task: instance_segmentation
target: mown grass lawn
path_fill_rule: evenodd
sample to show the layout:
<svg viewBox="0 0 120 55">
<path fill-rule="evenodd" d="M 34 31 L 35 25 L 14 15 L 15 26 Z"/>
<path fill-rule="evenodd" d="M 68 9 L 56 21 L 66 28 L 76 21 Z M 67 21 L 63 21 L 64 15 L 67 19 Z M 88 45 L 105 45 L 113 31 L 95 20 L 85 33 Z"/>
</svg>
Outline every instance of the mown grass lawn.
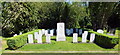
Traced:
<svg viewBox="0 0 120 55">
<path fill-rule="evenodd" d="M 45 41 L 45 37 L 43 37 L 43 44 L 27 44 L 21 48 L 20 48 L 16 51 L 118 51 L 118 45 L 117 45 L 112 49 L 106 49 L 102 48 L 97 45 L 93 43 L 72 43 L 72 37 L 67 37 L 67 40 L 65 41 L 58 41 L 60 42 L 55 41 L 55 36 L 51 38 L 52 40 L 53 41 L 49 44 L 46 44 Z M 81 37 L 78 37 L 78 41 L 81 42 Z"/>
</svg>

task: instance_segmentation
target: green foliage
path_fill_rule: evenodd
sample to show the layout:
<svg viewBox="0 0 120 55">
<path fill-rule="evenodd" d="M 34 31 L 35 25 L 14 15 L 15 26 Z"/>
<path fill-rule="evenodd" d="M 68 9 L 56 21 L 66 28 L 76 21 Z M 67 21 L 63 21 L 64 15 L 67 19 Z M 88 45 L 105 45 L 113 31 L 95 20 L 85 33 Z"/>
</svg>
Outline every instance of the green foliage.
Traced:
<svg viewBox="0 0 120 55">
<path fill-rule="evenodd" d="M 117 43 L 118 45 L 119 39 L 119 38 L 115 36 L 111 36 L 104 34 L 98 33 L 94 31 L 88 31 L 91 33 L 95 33 L 96 35 L 95 39 L 95 43 L 101 46 L 101 47 L 108 48 L 113 48 Z"/>
<path fill-rule="evenodd" d="M 108 24 L 106 23 L 108 23 L 108 19 L 113 13 L 116 7 L 116 3 L 118 2 L 90 2 L 89 6 L 90 4 L 89 8 L 90 16 L 91 19 L 90 19 L 94 30 L 101 29 L 108 28 Z"/>
<path fill-rule="evenodd" d="M 48 29 L 48 28 L 50 29 L 55 28 L 57 27 L 57 23 L 60 22 L 64 22 L 66 26 L 66 28 L 79 28 L 81 26 L 87 26 L 85 25 L 80 25 L 83 23 L 79 23 L 82 21 L 80 20 L 84 21 L 83 18 L 88 15 L 86 13 L 86 8 L 83 6 L 80 5 L 83 3 L 78 3 L 76 2 L 72 4 L 69 4 L 65 2 L 48 2 L 50 3 L 46 2 L 3 2 L 2 5 L 3 6 L 2 13 L 3 11 L 2 15 L 3 25 L 2 24 L 3 31 L 3 35 L 4 37 L 13 36 L 15 34 L 19 34 L 19 32 L 23 32 L 24 33 L 30 31 L 34 29 L 39 29 L 37 28 L 42 29 L 40 28 L 44 29 Z"/>
<path fill-rule="evenodd" d="M 28 34 L 34 34 L 34 32 L 38 32 L 40 29 L 32 31 L 31 31 L 27 33 L 24 33 L 24 34 L 13 37 L 7 39 L 7 42 L 8 48 L 13 49 L 19 49 L 17 48 L 21 47 L 27 43 L 27 38 Z"/>
</svg>

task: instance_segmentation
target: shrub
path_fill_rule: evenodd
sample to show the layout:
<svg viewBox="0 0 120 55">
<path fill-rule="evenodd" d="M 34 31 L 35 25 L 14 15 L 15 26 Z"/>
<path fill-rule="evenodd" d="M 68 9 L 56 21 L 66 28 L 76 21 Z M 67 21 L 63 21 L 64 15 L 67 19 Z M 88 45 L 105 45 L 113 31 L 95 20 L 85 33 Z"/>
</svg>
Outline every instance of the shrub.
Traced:
<svg viewBox="0 0 120 55">
<path fill-rule="evenodd" d="M 27 43 L 27 38 L 28 34 L 34 34 L 34 32 L 38 32 L 40 29 L 32 31 L 31 31 L 27 33 L 13 37 L 7 39 L 7 44 L 9 49 L 14 49 L 12 50 L 17 49 L 20 47 L 21 47 Z"/>
<path fill-rule="evenodd" d="M 119 39 L 119 38 L 115 36 L 112 36 L 104 34 L 98 33 L 94 31 L 88 31 L 91 33 L 95 33 L 96 34 L 95 41 L 96 44 L 104 48 L 113 48 L 117 43 L 118 45 Z"/>
</svg>

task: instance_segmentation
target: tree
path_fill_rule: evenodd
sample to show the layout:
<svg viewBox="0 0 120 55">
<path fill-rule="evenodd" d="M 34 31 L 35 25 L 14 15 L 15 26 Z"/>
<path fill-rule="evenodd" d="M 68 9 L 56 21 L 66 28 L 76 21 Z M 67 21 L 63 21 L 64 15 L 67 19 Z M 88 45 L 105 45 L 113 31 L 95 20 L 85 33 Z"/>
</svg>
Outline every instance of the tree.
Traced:
<svg viewBox="0 0 120 55">
<path fill-rule="evenodd" d="M 3 19 L 2 24 L 3 24 L 2 29 L 3 33 L 2 31 L 3 36 L 11 36 L 16 33 L 18 34 L 20 32 L 26 32 L 36 28 L 35 24 L 36 26 L 36 20 L 38 20 L 33 16 L 32 11 L 28 5 L 27 3 L 19 2 L 3 2 L 2 4 L 3 8 L 2 13 L 2 19 L 3 17 L 2 21 Z M 32 18 L 34 17 L 34 19 Z"/>
<path fill-rule="evenodd" d="M 94 30 L 107 28 L 108 27 L 107 23 L 108 19 L 112 14 L 113 12 L 116 8 L 116 2 L 90 2 L 89 6 L 90 4 L 89 9 L 90 15 L 92 26 L 93 24 L 93 28 Z"/>
</svg>

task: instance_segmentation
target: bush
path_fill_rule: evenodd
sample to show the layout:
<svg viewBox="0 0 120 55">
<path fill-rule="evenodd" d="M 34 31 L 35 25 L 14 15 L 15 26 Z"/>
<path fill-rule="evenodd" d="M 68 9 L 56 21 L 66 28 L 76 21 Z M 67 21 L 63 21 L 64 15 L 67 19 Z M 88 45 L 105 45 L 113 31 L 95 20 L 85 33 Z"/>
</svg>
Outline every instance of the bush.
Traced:
<svg viewBox="0 0 120 55">
<path fill-rule="evenodd" d="M 115 36 L 112 36 L 104 34 L 98 33 L 94 31 L 88 31 L 91 33 L 95 33 L 96 34 L 95 41 L 96 44 L 104 48 L 113 48 L 117 43 L 118 45 L 119 39 L 119 38 Z"/>
<path fill-rule="evenodd" d="M 27 33 L 13 37 L 7 39 L 7 44 L 9 49 L 14 49 L 12 50 L 17 49 L 20 47 L 21 47 L 27 43 L 27 38 L 28 34 L 34 34 L 34 32 L 38 32 L 40 29 L 32 31 L 31 31 Z"/>
</svg>

